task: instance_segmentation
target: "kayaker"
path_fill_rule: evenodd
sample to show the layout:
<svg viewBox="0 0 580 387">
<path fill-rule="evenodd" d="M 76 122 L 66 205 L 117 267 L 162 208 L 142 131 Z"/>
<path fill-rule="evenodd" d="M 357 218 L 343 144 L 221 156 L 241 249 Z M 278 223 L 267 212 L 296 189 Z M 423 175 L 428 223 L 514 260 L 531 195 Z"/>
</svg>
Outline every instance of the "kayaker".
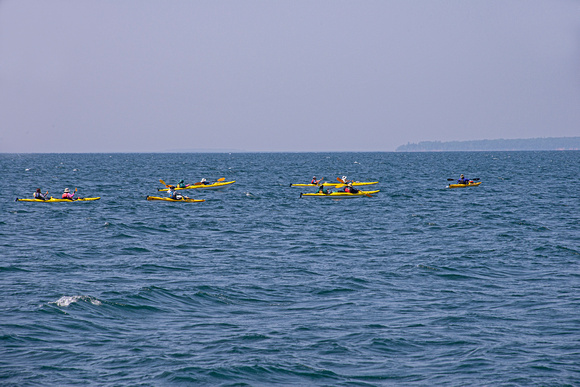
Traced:
<svg viewBox="0 0 580 387">
<path fill-rule="evenodd" d="M 316 193 L 329 194 L 330 192 L 324 188 L 324 185 L 321 185 Z"/>
<path fill-rule="evenodd" d="M 200 182 L 204 185 L 209 185 L 212 183 L 208 181 L 204 178 L 202 178 Z"/>
<path fill-rule="evenodd" d="M 318 179 L 317 181 L 316 176 L 313 176 L 312 181 L 311 179 L 311 184 L 315 184 L 317 185 L 324 179 Z"/>
<path fill-rule="evenodd" d="M 352 182 L 349 182 L 347 186 L 346 188 L 345 186 L 345 192 L 352 193 L 358 193 L 359 191 L 358 189 L 354 188 Z"/>
<path fill-rule="evenodd" d="M 33 196 L 35 199 L 46 200 L 48 193 L 48 191 L 44 194 L 43 195 L 40 188 L 37 188 L 35 194 L 34 192 Z"/>
<path fill-rule="evenodd" d="M 462 173 L 460 176 L 460 179 L 456 182 L 459 184 L 467 185 L 470 182 L 468 178 L 467 180 Z"/>
<path fill-rule="evenodd" d="M 178 200 L 182 199 L 182 196 L 176 192 L 175 187 L 171 185 L 169 185 L 168 188 L 168 194 L 171 199 Z"/>
<path fill-rule="evenodd" d="M 187 186 L 184 182 L 183 178 L 182 180 L 179 181 L 177 185 L 178 188 L 186 188 Z"/>
<path fill-rule="evenodd" d="M 69 188 L 65 188 L 63 193 L 62 195 L 62 199 L 66 199 L 73 200 L 74 198 L 74 192 L 72 193 L 70 193 L 70 189 Z"/>
</svg>

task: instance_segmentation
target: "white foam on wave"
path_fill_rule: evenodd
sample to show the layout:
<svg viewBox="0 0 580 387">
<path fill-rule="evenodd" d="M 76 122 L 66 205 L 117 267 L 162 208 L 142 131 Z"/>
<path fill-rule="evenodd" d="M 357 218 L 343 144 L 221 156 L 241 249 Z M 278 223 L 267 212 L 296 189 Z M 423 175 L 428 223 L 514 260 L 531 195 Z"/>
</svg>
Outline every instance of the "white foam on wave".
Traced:
<svg viewBox="0 0 580 387">
<path fill-rule="evenodd" d="M 60 299 L 55 302 L 56 305 L 62 307 L 68 307 L 71 303 L 75 303 L 79 301 L 85 301 L 97 306 L 103 304 L 97 299 L 92 297 L 86 296 L 62 296 Z"/>
</svg>

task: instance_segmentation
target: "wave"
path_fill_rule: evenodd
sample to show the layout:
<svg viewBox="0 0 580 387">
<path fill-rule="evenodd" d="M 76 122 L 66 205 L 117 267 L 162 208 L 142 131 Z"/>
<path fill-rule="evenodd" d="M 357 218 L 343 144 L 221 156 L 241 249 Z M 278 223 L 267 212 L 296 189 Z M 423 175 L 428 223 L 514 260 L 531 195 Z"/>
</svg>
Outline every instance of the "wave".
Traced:
<svg viewBox="0 0 580 387">
<path fill-rule="evenodd" d="M 50 304 L 55 304 L 60 307 L 68 307 L 70 304 L 80 302 L 87 302 L 92 304 L 98 306 L 102 305 L 102 302 L 95 298 L 90 296 L 76 295 L 78 296 L 63 296 L 56 301 Z"/>
</svg>

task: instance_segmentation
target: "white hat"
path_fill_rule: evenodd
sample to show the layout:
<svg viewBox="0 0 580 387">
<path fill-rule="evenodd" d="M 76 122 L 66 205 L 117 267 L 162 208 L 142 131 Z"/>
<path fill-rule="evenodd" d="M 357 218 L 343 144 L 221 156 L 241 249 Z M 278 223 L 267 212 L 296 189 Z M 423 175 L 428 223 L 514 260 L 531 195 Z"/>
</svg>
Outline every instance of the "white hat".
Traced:
<svg viewBox="0 0 580 387">
<path fill-rule="evenodd" d="M 201 182 L 205 182 L 206 180 L 207 179 L 203 178 L 202 177 Z"/>
<path fill-rule="evenodd" d="M 65 188 L 64 191 L 64 193 L 69 193 L 70 192 L 69 188 Z"/>
</svg>

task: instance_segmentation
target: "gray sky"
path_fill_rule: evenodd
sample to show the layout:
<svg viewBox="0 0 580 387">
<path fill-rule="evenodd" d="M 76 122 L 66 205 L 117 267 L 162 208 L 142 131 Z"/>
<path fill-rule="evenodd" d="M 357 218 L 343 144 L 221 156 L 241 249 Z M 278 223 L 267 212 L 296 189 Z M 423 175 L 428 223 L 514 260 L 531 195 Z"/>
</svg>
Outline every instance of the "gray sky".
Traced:
<svg viewBox="0 0 580 387">
<path fill-rule="evenodd" d="M 0 152 L 152 152 L 182 149 L 265 151 L 390 151 L 409 141 L 580 136 L 580 0 L 383 0 L 379 1 L 303 0 L 240 1 L 150 0 L 0 0 Z"/>
</svg>

